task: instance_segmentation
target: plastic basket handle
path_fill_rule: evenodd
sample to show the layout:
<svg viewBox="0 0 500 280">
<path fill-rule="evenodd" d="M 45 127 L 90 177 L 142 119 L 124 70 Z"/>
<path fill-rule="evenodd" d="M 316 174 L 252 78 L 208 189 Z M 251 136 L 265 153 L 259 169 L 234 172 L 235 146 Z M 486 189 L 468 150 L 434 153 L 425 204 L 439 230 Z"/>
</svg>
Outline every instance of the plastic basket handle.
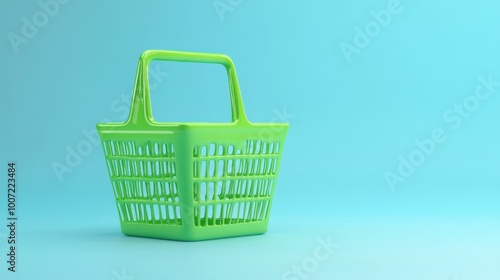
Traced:
<svg viewBox="0 0 500 280">
<path fill-rule="evenodd" d="M 134 90 L 129 117 L 126 123 L 139 124 L 139 125 L 144 123 L 151 124 L 155 123 L 152 113 L 151 106 L 149 84 L 148 67 L 151 61 L 156 60 L 184 62 L 209 63 L 216 64 L 222 64 L 226 69 L 228 76 L 231 103 L 232 117 L 232 121 L 236 123 L 249 123 L 245 113 L 238 82 L 234 65 L 232 61 L 228 56 L 220 54 L 196 53 L 188 52 L 157 50 L 149 50 L 142 53 L 139 60 L 134 88 Z"/>
</svg>

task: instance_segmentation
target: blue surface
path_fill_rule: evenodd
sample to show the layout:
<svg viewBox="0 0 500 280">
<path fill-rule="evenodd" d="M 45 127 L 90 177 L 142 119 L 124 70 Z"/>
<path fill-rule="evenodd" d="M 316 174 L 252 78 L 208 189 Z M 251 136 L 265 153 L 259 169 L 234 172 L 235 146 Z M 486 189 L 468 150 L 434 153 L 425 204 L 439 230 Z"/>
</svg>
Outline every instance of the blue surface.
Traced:
<svg viewBox="0 0 500 280">
<path fill-rule="evenodd" d="M 18 260 L 16 273 L 7 272 L 7 225 L 6 185 L 0 193 L 0 279 L 149 279 L 385 279 L 487 280 L 500 278 L 500 171 L 500 110 L 500 22 L 498 1 L 321 1 L 312 3 L 287 1 L 193 1 L 101 2 L 40 0 L 23 3 L 1 2 L 0 82 L 3 86 L 0 114 L 2 133 L 0 152 L 2 166 L 15 160 L 18 170 Z M 195 243 L 186 243 L 125 237 L 121 233 L 100 145 L 95 140 L 95 124 L 105 120 L 121 121 L 126 118 L 138 57 L 145 49 L 166 49 L 229 54 L 236 66 L 248 118 L 255 122 L 286 121 L 292 125 L 286 143 L 268 234 L 260 236 Z M 228 121 L 230 117 L 227 81 L 220 67 L 161 63 L 150 65 L 154 116 L 164 121 Z M 327 240 L 336 246 L 321 247 Z"/>
</svg>

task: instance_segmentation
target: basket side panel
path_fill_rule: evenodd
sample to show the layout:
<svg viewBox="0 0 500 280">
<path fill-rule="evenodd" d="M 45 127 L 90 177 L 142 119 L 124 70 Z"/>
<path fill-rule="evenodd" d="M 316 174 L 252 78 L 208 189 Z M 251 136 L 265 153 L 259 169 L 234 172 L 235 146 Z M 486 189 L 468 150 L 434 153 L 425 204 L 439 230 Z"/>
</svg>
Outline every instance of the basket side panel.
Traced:
<svg viewBox="0 0 500 280">
<path fill-rule="evenodd" d="M 154 135 L 143 136 L 120 134 L 112 134 L 108 135 L 100 135 L 108 171 L 117 205 L 119 215 L 122 227 L 127 224 L 148 224 L 178 226 L 182 225 L 182 218 L 179 203 L 178 167 L 177 158 L 177 140 L 176 136 Z"/>
</svg>

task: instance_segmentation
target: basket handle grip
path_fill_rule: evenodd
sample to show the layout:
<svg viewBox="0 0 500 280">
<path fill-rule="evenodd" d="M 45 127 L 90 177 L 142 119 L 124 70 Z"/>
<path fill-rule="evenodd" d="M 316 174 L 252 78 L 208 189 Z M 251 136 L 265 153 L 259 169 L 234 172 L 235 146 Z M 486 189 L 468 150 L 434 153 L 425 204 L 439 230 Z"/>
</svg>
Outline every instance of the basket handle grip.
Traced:
<svg viewBox="0 0 500 280">
<path fill-rule="evenodd" d="M 144 121 L 150 124 L 155 123 L 152 113 L 151 106 L 149 84 L 148 67 L 151 61 L 156 60 L 183 62 L 190 62 L 203 63 L 220 64 L 225 67 L 228 75 L 229 86 L 231 102 L 232 118 L 232 122 L 237 123 L 249 123 L 245 113 L 240 91 L 239 85 L 234 65 L 232 61 L 228 56 L 220 54 L 201 53 L 160 50 L 146 50 L 140 57 L 138 65 L 129 117 L 126 122 L 137 124 Z"/>
</svg>

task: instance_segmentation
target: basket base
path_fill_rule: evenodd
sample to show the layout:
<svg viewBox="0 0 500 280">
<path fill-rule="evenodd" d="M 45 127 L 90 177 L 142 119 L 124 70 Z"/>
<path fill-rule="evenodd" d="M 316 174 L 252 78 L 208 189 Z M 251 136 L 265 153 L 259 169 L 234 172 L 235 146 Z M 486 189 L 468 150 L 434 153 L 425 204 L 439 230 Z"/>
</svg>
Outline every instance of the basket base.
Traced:
<svg viewBox="0 0 500 280">
<path fill-rule="evenodd" d="M 180 241 L 198 241 L 216 239 L 263 234 L 267 231 L 268 226 L 268 222 L 255 222 L 250 223 L 231 225 L 219 225 L 211 227 L 192 227 L 151 224 L 144 224 L 122 223 L 121 226 L 122 231 L 125 235 L 130 236 L 152 238 L 173 240 Z"/>
</svg>

